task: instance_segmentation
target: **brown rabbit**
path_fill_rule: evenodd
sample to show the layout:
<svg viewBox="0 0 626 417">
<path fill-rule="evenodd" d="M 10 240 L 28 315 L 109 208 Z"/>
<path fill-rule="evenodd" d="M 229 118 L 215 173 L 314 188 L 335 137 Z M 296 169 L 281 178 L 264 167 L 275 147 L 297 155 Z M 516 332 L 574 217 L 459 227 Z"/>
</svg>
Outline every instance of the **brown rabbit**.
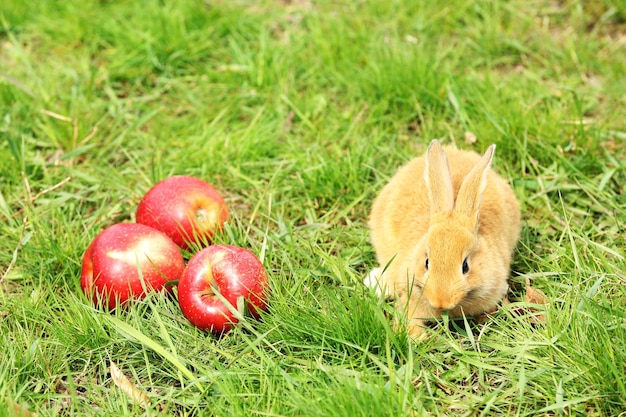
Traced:
<svg viewBox="0 0 626 417">
<path fill-rule="evenodd" d="M 452 316 L 471 316 L 492 311 L 507 292 L 511 260 L 521 229 L 520 206 L 512 189 L 507 182 L 490 168 L 496 145 L 491 145 L 482 157 L 474 152 L 459 150 L 453 147 L 442 147 L 438 140 L 433 140 L 424 157 L 416 158 L 400 169 L 380 193 L 373 205 L 369 222 L 372 240 L 380 267 L 372 271 L 366 280 L 367 284 L 398 298 L 398 307 L 409 315 L 409 331 L 414 336 L 419 335 L 426 320 L 438 317 L 445 311 Z"/>
</svg>

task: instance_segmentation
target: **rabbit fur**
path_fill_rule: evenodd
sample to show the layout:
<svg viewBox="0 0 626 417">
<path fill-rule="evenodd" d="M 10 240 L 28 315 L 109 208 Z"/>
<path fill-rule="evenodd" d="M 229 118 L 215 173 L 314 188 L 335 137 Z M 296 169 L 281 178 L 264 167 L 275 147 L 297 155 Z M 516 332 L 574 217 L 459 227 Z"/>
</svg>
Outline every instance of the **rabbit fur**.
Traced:
<svg viewBox="0 0 626 417">
<path fill-rule="evenodd" d="M 510 185 L 490 168 L 496 145 L 489 146 L 483 156 L 473 152 L 442 145 L 435 139 L 429 146 L 425 156 L 413 159 L 396 173 L 374 201 L 369 221 L 372 241 L 380 267 L 373 270 L 365 280 L 366 285 L 375 287 L 378 293 L 395 298 L 398 308 L 409 316 L 408 329 L 412 336 L 420 335 L 426 320 L 440 317 L 444 311 L 451 316 L 472 316 L 492 311 L 507 293 L 511 261 L 521 228 L 520 205 Z"/>
</svg>

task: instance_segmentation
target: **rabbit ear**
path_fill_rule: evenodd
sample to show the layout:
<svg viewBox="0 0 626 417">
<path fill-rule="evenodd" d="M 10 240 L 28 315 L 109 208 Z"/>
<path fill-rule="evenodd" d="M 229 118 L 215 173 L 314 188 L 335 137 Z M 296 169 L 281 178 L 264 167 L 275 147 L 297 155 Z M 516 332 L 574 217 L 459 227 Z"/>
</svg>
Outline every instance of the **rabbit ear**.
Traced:
<svg viewBox="0 0 626 417">
<path fill-rule="evenodd" d="M 454 206 L 454 197 L 452 181 L 448 163 L 447 157 L 439 141 L 433 139 L 427 150 L 425 162 L 424 178 L 428 191 L 431 215 L 438 213 L 452 210 Z"/>
<path fill-rule="evenodd" d="M 478 221 L 479 211 L 483 193 L 487 184 L 487 175 L 492 162 L 495 150 L 495 144 L 491 144 L 480 160 L 465 177 L 460 187 L 455 204 L 455 211 L 466 215 L 469 217 Z"/>
</svg>

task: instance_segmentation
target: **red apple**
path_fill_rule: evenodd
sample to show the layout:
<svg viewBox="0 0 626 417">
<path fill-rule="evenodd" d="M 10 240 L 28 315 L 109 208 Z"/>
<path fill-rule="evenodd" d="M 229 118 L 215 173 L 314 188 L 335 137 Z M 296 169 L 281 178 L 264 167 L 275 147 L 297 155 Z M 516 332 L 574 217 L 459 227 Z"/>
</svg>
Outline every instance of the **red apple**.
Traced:
<svg viewBox="0 0 626 417">
<path fill-rule="evenodd" d="M 179 279 L 185 267 L 184 260 L 177 245 L 163 233 L 147 226 L 133 223 L 120 223 L 103 230 L 90 244 L 83 257 L 81 279 L 81 287 L 86 296 L 92 299 L 96 305 L 102 305 L 110 309 L 126 303 L 132 298 L 139 299 L 144 297 L 148 291 L 159 291 L 165 289 L 168 281 Z"/>
<path fill-rule="evenodd" d="M 223 197 L 216 189 L 201 179 L 187 176 L 172 176 L 159 182 L 150 189 L 139 203 L 136 214 L 136 222 L 152 227 L 165 233 L 178 245 L 183 249 L 189 249 L 192 242 L 204 247 L 209 242 L 214 232 L 222 227 L 229 217 L 228 209 Z"/>
<path fill-rule="evenodd" d="M 216 334 L 221 334 L 229 329 L 238 321 L 234 313 L 240 305 L 240 299 L 244 300 L 251 314 L 256 317 L 259 311 L 266 309 L 268 280 L 264 267 L 258 258 L 251 252 L 243 248 L 224 244 L 208 246 L 195 254 L 189 261 L 178 284 L 178 298 L 181 309 L 186 318 L 197 327 L 204 330 L 210 330 Z"/>
</svg>

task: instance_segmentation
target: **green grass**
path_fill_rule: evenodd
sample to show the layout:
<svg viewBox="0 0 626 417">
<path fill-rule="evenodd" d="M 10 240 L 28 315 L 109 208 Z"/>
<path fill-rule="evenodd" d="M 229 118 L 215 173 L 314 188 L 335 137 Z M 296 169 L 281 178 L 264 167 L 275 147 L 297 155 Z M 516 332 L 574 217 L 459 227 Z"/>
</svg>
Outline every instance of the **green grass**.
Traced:
<svg viewBox="0 0 626 417">
<path fill-rule="evenodd" d="M 494 415 L 626 415 L 626 277 L 625 272 L 626 174 L 626 8 L 621 1 L 330 1 L 56 1 L 26 2 L 7 0 L 0 4 L 0 417 L 18 414 L 15 406 L 45 415 L 299 415 L 303 416 Z M 362 277 L 376 264 L 365 224 L 372 199 L 400 164 L 421 153 L 433 137 L 481 151 L 490 143 L 498 144 L 495 167 L 511 180 L 523 206 L 524 230 L 515 256 L 513 281 L 521 284 L 526 276 L 549 297 L 545 324 L 536 325 L 512 303 L 485 323 L 459 322 L 434 328 L 428 340 L 417 344 L 389 326 L 392 309 L 362 286 Z M 100 229 L 119 221 L 134 221 L 134 210 L 143 193 L 157 181 L 175 173 L 203 177 L 224 192 L 234 219 L 218 240 L 244 246 L 261 255 L 271 278 L 270 310 L 261 321 L 247 320 L 220 340 L 195 329 L 183 318 L 175 299 L 153 296 L 124 312 L 104 313 L 93 308 L 79 290 L 81 255 Z M 113 385 L 109 368 L 111 360 L 150 398 L 150 410 L 144 410 Z M 478 143 L 465 144 L 465 132 L 475 133 Z"/>
</svg>

